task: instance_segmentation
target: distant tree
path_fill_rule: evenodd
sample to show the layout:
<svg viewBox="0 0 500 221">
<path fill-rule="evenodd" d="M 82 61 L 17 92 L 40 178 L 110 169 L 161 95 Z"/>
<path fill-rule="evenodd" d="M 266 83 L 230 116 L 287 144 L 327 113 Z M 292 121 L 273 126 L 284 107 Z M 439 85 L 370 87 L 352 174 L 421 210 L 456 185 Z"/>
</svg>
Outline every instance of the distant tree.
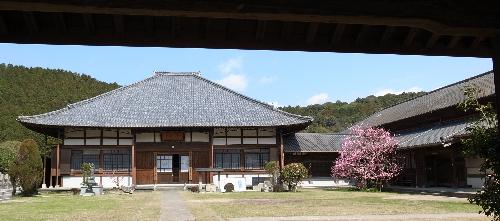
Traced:
<svg viewBox="0 0 500 221">
<path fill-rule="evenodd" d="M 387 95 L 377 97 L 372 95 L 364 98 L 358 98 L 350 103 L 338 101 L 334 103 L 330 102 L 306 106 L 290 106 L 280 107 L 281 110 L 296 114 L 310 116 L 314 118 L 314 120 L 310 126 L 305 130 L 308 132 L 322 133 L 323 132 L 337 132 L 342 131 L 363 119 L 380 110 L 425 94 L 425 92 L 421 92 L 415 93 L 411 92 L 396 95 L 392 94 L 385 94 Z"/>
<path fill-rule="evenodd" d="M 477 99 L 480 91 L 472 86 L 467 86 L 464 91 L 467 100 L 458 105 L 465 111 L 472 111 L 479 113 L 479 117 L 474 124 L 465 129 L 471 134 L 468 138 L 462 139 L 465 154 L 471 156 L 479 157 L 485 160 L 481 165 L 480 171 L 487 175 L 483 187 L 473 196 L 469 198 L 469 202 L 481 206 L 484 214 L 488 216 L 492 216 L 493 220 L 500 221 L 500 152 L 498 140 L 498 124 L 497 115 L 494 108 L 491 103 L 485 104 L 481 104 Z"/>
<path fill-rule="evenodd" d="M 36 67 L 30 68 L 22 66 L 0 63 L 0 142 L 11 140 L 21 141 L 28 138 L 36 141 L 39 146 L 41 155 L 48 156 L 50 153 L 50 149 L 58 140 L 48 137 L 28 129 L 15 120 L 18 116 L 40 114 L 62 108 L 68 104 L 93 97 L 119 87 L 116 83 L 111 84 L 99 81 L 87 75 L 56 69 L 49 69 Z"/>
<path fill-rule="evenodd" d="M 32 139 L 27 139 L 22 142 L 20 146 L 19 151 L 13 165 L 9 171 L 16 177 L 19 179 L 20 186 L 22 187 L 22 191 L 23 195 L 27 196 L 31 196 L 37 193 L 37 189 L 41 182 L 43 177 L 43 167 L 40 152 L 37 143 Z"/>
<path fill-rule="evenodd" d="M 17 178 L 14 173 L 11 172 L 11 168 L 12 168 L 17 157 L 21 143 L 22 142 L 16 141 L 6 141 L 2 143 L 0 143 L 0 172 L 5 173 L 9 175 L 10 181 L 13 187 L 12 191 L 12 195 L 15 195 L 16 193 L 17 182 Z"/>
<path fill-rule="evenodd" d="M 297 187 L 300 182 L 308 176 L 308 171 L 306 167 L 301 163 L 292 163 L 285 165 L 281 172 L 281 177 L 284 183 L 288 186 L 288 190 L 291 191 L 295 192 L 297 191 Z"/>
<path fill-rule="evenodd" d="M 335 162 L 331 169 L 332 175 L 334 177 L 346 178 L 356 180 L 359 186 L 364 189 L 372 187 L 377 187 L 380 191 L 384 182 L 398 175 L 401 169 L 396 158 L 396 148 L 397 142 L 389 132 L 381 128 L 366 128 L 357 126 L 351 129 L 351 135 L 344 139 L 340 152 L 340 156 Z"/>
</svg>

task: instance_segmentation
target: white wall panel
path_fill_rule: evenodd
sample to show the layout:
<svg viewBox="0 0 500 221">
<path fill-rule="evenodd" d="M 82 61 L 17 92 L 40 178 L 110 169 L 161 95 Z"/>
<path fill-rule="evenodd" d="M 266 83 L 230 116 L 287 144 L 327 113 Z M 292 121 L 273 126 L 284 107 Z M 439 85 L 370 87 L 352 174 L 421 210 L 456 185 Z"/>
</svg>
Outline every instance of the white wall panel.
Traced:
<svg viewBox="0 0 500 221">
<path fill-rule="evenodd" d="M 86 139 L 86 145 L 100 145 L 100 138 L 95 138 L 97 139 Z"/>
<path fill-rule="evenodd" d="M 103 140 L 103 145 L 117 145 L 117 139 L 105 138 Z"/>
<path fill-rule="evenodd" d="M 226 138 L 213 138 L 213 145 L 226 145 Z"/>
<path fill-rule="evenodd" d="M 261 144 L 276 144 L 276 138 L 274 137 L 270 138 L 258 138 L 258 143 Z"/>
<path fill-rule="evenodd" d="M 192 132 L 192 142 L 209 142 L 209 133 L 207 132 Z"/>
<path fill-rule="evenodd" d="M 64 139 L 64 145 L 84 145 L 84 139 Z"/>
<path fill-rule="evenodd" d="M 257 144 L 257 138 L 243 138 L 243 144 Z"/>
<path fill-rule="evenodd" d="M 241 144 L 241 138 L 227 138 L 227 145 L 237 144 Z"/>
<path fill-rule="evenodd" d="M 136 142 L 154 142 L 154 133 L 139 133 L 137 134 L 136 135 Z"/>
<path fill-rule="evenodd" d="M 117 145 L 132 145 L 133 141 L 133 139 L 119 139 L 119 144 Z"/>
</svg>

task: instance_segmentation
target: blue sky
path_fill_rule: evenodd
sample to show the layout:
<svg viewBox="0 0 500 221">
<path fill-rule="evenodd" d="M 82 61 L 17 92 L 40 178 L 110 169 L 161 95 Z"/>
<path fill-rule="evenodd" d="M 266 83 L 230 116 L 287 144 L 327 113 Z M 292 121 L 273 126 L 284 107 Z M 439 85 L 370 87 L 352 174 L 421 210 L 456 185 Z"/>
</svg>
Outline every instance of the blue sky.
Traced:
<svg viewBox="0 0 500 221">
<path fill-rule="evenodd" d="M 64 69 L 90 75 L 99 80 L 127 85 L 153 75 L 153 71 L 200 71 L 204 77 L 225 85 L 244 94 L 262 101 L 282 105 L 304 105 L 329 101 L 350 101 L 373 94 L 382 95 L 388 92 L 399 93 L 406 91 L 429 91 L 460 80 L 491 70 L 492 64 L 490 59 L 415 56 L 330 53 L 259 51 L 200 49 L 158 48 L 112 47 L 32 45 L 0 44 L 0 63 L 8 63 L 22 65 Z"/>
</svg>

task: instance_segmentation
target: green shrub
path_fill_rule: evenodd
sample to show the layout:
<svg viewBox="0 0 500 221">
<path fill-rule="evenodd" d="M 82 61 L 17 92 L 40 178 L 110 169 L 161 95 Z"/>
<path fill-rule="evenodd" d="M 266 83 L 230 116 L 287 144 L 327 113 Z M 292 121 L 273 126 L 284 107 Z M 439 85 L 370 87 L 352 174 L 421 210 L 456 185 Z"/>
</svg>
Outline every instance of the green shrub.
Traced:
<svg viewBox="0 0 500 221">
<path fill-rule="evenodd" d="M 281 177 L 283 181 L 288 187 L 289 191 L 293 191 L 294 193 L 297 189 L 297 185 L 304 179 L 308 177 L 308 171 L 306 167 L 301 163 L 290 163 L 292 164 L 285 165 L 281 173 Z"/>
<path fill-rule="evenodd" d="M 1 143 L 0 144 L 0 172 L 4 173 L 8 173 L 8 171 L 11 166 L 15 160 L 21 144 L 21 142 L 17 141 L 6 141 Z"/>
<path fill-rule="evenodd" d="M 233 192 L 234 190 L 234 185 L 232 183 L 228 183 L 224 185 L 224 188 L 226 192 Z"/>
<path fill-rule="evenodd" d="M 27 139 L 22 142 L 20 146 L 19 151 L 15 160 L 10 170 L 10 173 L 19 179 L 20 186 L 22 187 L 23 195 L 27 196 L 31 196 L 37 193 L 37 189 L 41 182 L 43 178 L 43 166 L 38 146 L 36 142 L 32 139 Z"/>
<path fill-rule="evenodd" d="M 82 185 L 83 185 L 87 186 L 89 183 L 89 179 L 90 179 L 92 175 L 92 171 L 94 170 L 94 165 L 93 163 L 89 163 L 85 162 L 86 163 L 82 163 L 81 166 L 83 181 Z"/>
<path fill-rule="evenodd" d="M 11 184 L 13 187 L 12 191 L 12 195 L 16 195 L 17 180 L 18 180 L 16 176 L 10 171 L 13 166 L 20 148 L 21 142 L 17 141 L 6 141 L 2 143 L 0 143 L 0 172 L 8 174 L 10 179 Z"/>
<path fill-rule="evenodd" d="M 264 168 L 270 176 L 273 189 L 275 192 L 281 189 L 283 189 L 278 187 L 279 183 L 280 173 L 279 162 L 275 161 L 270 161 L 266 163 Z"/>
</svg>

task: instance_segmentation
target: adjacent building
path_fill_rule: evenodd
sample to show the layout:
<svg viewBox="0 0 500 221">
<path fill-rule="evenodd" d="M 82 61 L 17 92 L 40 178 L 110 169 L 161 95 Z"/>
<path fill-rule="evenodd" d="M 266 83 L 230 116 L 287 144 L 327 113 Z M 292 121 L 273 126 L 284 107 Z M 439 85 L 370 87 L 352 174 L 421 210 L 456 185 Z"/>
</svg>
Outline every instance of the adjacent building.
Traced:
<svg viewBox="0 0 500 221">
<path fill-rule="evenodd" d="M 482 103 L 494 102 L 495 97 L 494 76 L 493 72 L 489 72 L 434 90 L 423 95 L 387 108 L 377 112 L 356 124 L 367 127 L 382 127 L 393 133 L 399 141 L 398 151 L 404 161 L 402 173 L 392 183 L 398 185 L 425 187 L 471 187 L 478 188 L 482 186 L 485 174 L 481 174 L 479 170 L 482 159 L 464 156 L 459 140 L 468 136 L 467 127 L 473 123 L 479 116 L 474 112 L 465 112 L 456 106 L 465 100 L 464 90 L 467 86 L 472 86 L 480 90 L 478 100 Z M 344 136 L 349 136 L 347 130 L 341 134 L 312 134 L 294 133 L 285 137 L 285 162 L 303 162 L 311 167 L 312 175 L 321 176 L 329 175 L 330 169 L 338 154 Z"/>
<path fill-rule="evenodd" d="M 264 164 L 271 160 L 280 161 L 280 166 L 284 164 L 283 136 L 305 129 L 311 122 L 312 118 L 292 114 L 278 110 L 272 106 L 248 97 L 201 77 L 199 73 L 179 73 L 157 72 L 153 77 L 68 106 L 58 110 L 38 115 L 18 117 L 18 121 L 30 129 L 60 139 L 61 143 L 54 148 L 47 172 L 47 182 L 50 186 L 79 187 L 82 180 L 81 163 L 86 162 L 94 163 L 96 179 L 102 186 L 155 184 L 212 182 L 215 173 L 196 171 L 218 168 L 224 171 L 224 176 L 244 177 L 247 185 L 251 185 L 261 176 L 265 175 Z"/>
</svg>

